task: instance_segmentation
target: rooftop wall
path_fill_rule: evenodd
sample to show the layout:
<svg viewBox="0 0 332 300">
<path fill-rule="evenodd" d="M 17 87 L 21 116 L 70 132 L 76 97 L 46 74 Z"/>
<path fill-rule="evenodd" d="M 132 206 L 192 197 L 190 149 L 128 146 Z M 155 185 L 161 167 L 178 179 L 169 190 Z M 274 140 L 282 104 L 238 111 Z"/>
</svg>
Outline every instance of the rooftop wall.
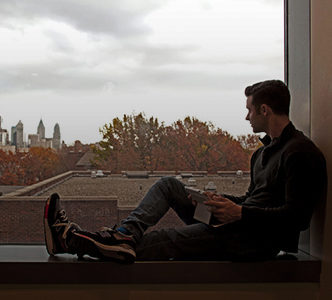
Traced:
<svg viewBox="0 0 332 300">
<path fill-rule="evenodd" d="M 160 176 L 151 176 L 147 178 L 128 178 L 122 175 L 97 178 L 90 178 L 90 172 L 76 172 L 71 171 L 54 177 L 33 185 L 5 195 L 0 198 L 0 244 L 40 244 L 44 244 L 43 221 L 43 211 L 45 202 L 48 196 L 55 192 L 59 193 L 62 203 L 70 220 L 78 224 L 84 229 L 91 231 L 95 231 L 104 226 L 111 227 L 121 222 L 140 201 L 153 183 L 159 180 Z M 245 192 L 249 183 L 248 177 L 231 176 L 228 172 L 226 177 L 216 175 L 212 176 L 199 176 L 197 173 L 194 177 L 198 188 L 203 189 L 210 180 L 216 184 L 219 192 L 241 195 Z M 184 226 L 182 222 L 171 209 L 157 225 L 148 230 L 152 230 L 169 227 Z M 181 180 L 186 184 L 190 178 L 185 178 Z"/>
</svg>

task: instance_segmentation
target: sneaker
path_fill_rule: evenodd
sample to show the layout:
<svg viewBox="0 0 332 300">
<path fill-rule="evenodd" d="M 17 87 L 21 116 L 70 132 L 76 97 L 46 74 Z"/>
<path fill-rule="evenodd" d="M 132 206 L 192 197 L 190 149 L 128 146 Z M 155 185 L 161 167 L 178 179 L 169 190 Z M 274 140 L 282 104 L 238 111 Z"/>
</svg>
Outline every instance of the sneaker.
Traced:
<svg viewBox="0 0 332 300">
<path fill-rule="evenodd" d="M 104 227 L 99 231 L 95 232 L 81 231 L 75 231 L 72 236 L 71 243 L 75 243 L 75 247 L 77 251 L 78 256 L 81 257 L 86 254 L 90 256 L 99 258 L 107 260 L 112 260 L 118 262 L 128 263 L 132 263 L 136 260 L 135 243 L 132 235 L 126 235 L 114 229 Z"/>
<path fill-rule="evenodd" d="M 47 200 L 44 209 L 44 229 L 45 241 L 47 250 L 50 255 L 54 255 L 58 253 L 73 253 L 69 248 L 67 244 L 67 237 L 69 232 L 73 232 L 76 230 L 81 230 L 81 228 L 76 224 L 68 221 L 65 210 L 61 208 L 60 203 L 60 198 L 58 194 L 54 192 Z"/>
<path fill-rule="evenodd" d="M 83 257 L 85 255 L 103 259 L 126 263 L 132 263 L 136 260 L 135 243 L 132 235 L 126 235 L 114 229 L 103 227 L 100 231 L 94 232 L 83 231 L 78 225 L 69 221 L 65 211 L 60 205 L 60 199 L 58 194 L 53 194 L 47 199 L 44 210 L 44 231 L 47 250 L 50 255 L 54 255 L 58 253 L 66 253 L 77 254 L 79 258 Z"/>
</svg>

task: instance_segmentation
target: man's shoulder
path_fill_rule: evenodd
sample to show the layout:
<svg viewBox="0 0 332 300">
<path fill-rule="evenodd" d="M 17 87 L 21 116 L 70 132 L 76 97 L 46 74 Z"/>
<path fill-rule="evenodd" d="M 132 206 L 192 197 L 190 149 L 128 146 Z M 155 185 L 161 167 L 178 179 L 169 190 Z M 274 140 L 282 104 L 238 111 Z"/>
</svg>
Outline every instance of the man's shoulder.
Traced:
<svg viewBox="0 0 332 300">
<path fill-rule="evenodd" d="M 312 147 L 313 143 L 311 140 L 311 139 L 304 135 L 304 133 L 298 130 L 296 130 L 286 144 L 287 146 L 292 147 L 296 147 L 305 145 L 311 147 Z"/>
<path fill-rule="evenodd" d="M 306 154 L 311 156 L 312 158 L 316 156 L 316 157 L 325 158 L 320 150 L 311 139 L 298 130 L 294 130 L 293 134 L 292 135 L 285 144 L 284 143 L 283 150 L 284 154 L 289 155 L 293 155 L 291 154 L 297 155 Z"/>
</svg>

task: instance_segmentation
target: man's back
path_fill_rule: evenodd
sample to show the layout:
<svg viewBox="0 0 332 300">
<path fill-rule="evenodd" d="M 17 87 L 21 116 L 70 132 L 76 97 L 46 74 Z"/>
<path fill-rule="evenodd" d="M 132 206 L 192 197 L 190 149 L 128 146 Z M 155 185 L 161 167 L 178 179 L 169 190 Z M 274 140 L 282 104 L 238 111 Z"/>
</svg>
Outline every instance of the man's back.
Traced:
<svg viewBox="0 0 332 300">
<path fill-rule="evenodd" d="M 242 218 L 245 224 L 264 231 L 269 232 L 273 235 L 282 236 L 289 234 L 294 236 L 298 236 L 299 231 L 304 230 L 309 226 L 311 217 L 315 207 L 319 201 L 323 201 L 326 195 L 327 180 L 326 171 L 326 165 L 324 157 L 320 151 L 311 140 L 304 136 L 302 132 L 296 130 L 292 123 L 289 123 L 284 130 L 279 138 L 272 140 L 267 137 L 263 139 L 264 145 L 256 151 L 253 155 L 251 163 L 251 182 L 247 196 L 242 203 L 243 208 L 242 213 Z"/>
</svg>

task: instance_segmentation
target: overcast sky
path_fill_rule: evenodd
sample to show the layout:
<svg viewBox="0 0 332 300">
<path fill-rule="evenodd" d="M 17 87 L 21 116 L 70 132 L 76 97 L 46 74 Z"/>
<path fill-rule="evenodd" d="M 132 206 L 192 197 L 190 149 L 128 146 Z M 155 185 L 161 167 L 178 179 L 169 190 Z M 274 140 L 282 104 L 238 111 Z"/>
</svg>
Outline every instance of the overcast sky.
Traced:
<svg viewBox="0 0 332 300">
<path fill-rule="evenodd" d="M 52 137 L 54 124 L 59 123 L 63 141 L 69 144 L 78 139 L 85 143 L 100 141 L 101 136 L 98 129 L 115 118 L 127 114 L 143 112 L 169 124 L 188 115 L 196 117 L 204 121 L 211 121 L 217 126 L 234 135 L 250 133 L 252 129 L 244 119 L 246 115 L 244 89 L 248 84 L 267 79 L 283 79 L 283 0 L 277 0 L 93 0 L 0 0 L 0 114 L 3 120 L 2 127 L 8 129 L 22 119 L 25 135 L 36 132 L 40 117 L 44 122 L 47 137 Z"/>
</svg>

